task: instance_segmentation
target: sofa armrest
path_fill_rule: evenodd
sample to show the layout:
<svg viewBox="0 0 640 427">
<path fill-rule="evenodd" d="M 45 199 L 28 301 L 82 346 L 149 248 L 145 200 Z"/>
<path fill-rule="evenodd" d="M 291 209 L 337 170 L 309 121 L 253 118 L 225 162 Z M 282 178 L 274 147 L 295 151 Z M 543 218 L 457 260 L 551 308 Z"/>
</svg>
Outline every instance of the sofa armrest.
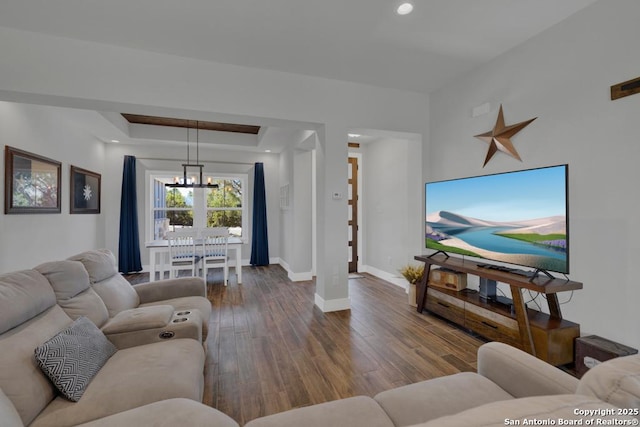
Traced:
<svg viewBox="0 0 640 427">
<path fill-rule="evenodd" d="M 101 329 L 105 335 L 119 350 L 151 343 L 180 338 L 190 338 L 202 342 L 202 318 L 197 310 L 181 310 L 175 311 L 171 305 L 154 305 L 122 311 L 108 321 Z"/>
<path fill-rule="evenodd" d="M 185 278 L 168 279 L 134 285 L 133 287 L 138 294 L 141 304 L 189 296 L 199 296 L 206 297 L 206 288 L 204 280 L 198 277 L 183 277 Z"/>
<path fill-rule="evenodd" d="M 169 305 L 156 305 L 156 306 L 136 308 L 122 311 L 108 321 L 102 328 L 103 333 L 107 335 L 125 333 L 149 329 L 165 327 L 171 320 L 174 313 L 174 308 Z"/>
<path fill-rule="evenodd" d="M 478 373 L 486 377 L 516 398 L 533 396 L 557 394 L 574 394 L 578 385 L 578 380 L 565 372 L 521 350 L 499 342 L 491 342 L 481 346 L 478 351 Z"/>
</svg>

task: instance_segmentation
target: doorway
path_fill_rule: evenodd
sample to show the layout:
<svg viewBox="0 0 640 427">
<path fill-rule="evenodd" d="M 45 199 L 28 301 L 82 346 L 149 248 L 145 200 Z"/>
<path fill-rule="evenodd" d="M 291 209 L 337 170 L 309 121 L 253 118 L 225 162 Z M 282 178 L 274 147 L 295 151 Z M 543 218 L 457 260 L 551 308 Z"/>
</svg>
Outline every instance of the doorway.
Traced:
<svg viewBox="0 0 640 427">
<path fill-rule="evenodd" d="M 358 157 L 352 157 L 351 154 L 348 158 L 348 221 L 348 273 L 356 273 L 358 269 L 358 232 L 359 228 L 358 219 L 358 171 L 359 167 L 358 162 Z"/>
</svg>

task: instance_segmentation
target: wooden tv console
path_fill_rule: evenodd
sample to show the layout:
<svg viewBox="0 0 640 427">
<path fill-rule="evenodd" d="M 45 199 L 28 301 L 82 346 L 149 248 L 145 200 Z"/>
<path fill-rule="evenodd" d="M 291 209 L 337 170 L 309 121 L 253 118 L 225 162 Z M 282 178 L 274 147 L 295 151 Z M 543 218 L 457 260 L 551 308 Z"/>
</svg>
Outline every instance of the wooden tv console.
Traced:
<svg viewBox="0 0 640 427">
<path fill-rule="evenodd" d="M 491 340 L 504 342 L 519 348 L 551 364 L 558 366 L 574 362 L 574 339 L 580 336 L 580 325 L 563 319 L 556 293 L 582 289 L 583 283 L 557 278 L 550 278 L 542 274 L 534 279 L 519 274 L 480 267 L 480 263 L 459 258 L 449 257 L 440 253 L 430 257 L 425 255 L 414 256 L 415 260 L 425 262 L 425 270 L 417 291 L 417 311 L 421 313 L 425 309 Z M 457 272 L 466 273 L 509 285 L 512 296 L 512 307 L 481 298 L 478 292 L 458 291 L 445 289 L 428 285 L 429 273 L 433 265 Z M 549 314 L 528 308 L 521 292 L 526 289 L 543 294 L 548 302 Z"/>
</svg>

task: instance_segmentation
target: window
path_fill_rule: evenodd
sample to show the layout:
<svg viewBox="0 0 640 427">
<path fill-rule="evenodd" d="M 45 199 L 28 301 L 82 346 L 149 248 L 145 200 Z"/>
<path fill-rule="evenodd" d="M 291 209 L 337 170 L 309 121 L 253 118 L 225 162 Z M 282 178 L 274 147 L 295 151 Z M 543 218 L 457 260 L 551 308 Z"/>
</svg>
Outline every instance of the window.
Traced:
<svg viewBox="0 0 640 427">
<path fill-rule="evenodd" d="M 155 173 L 150 175 L 151 200 L 149 233 L 153 240 L 164 239 L 166 231 L 184 228 L 228 227 L 231 235 L 242 237 L 247 225 L 248 216 L 245 210 L 245 184 L 247 180 L 246 175 L 228 176 L 212 176 L 212 182 L 218 184 L 218 188 L 168 188 L 164 185 L 174 181 L 173 176 L 168 173 Z"/>
<path fill-rule="evenodd" d="M 243 189 L 242 180 L 235 178 L 228 178 L 226 179 L 214 179 L 213 183 L 218 184 L 218 189 L 205 189 L 206 195 L 207 227 L 228 227 L 231 235 L 242 236 L 243 202 Z"/>
<path fill-rule="evenodd" d="M 170 220 L 170 225 L 176 226 L 181 228 L 193 226 L 193 207 L 194 189 L 178 188 L 165 188 L 165 191 L 163 199 L 166 209 L 157 211 L 159 214 L 164 212 L 164 216 Z"/>
</svg>

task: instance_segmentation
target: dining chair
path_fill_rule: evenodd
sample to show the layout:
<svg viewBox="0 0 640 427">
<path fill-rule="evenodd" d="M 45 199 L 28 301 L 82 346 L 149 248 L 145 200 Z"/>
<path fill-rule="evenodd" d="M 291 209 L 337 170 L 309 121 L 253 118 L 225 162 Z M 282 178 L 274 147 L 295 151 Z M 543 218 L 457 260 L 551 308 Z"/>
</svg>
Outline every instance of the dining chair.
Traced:
<svg viewBox="0 0 640 427">
<path fill-rule="evenodd" d="M 202 257 L 203 265 L 202 265 L 205 283 L 206 281 L 209 269 L 223 267 L 224 286 L 228 285 L 228 243 L 229 233 L 227 227 L 213 227 L 200 230 L 200 238 L 202 242 Z"/>
<path fill-rule="evenodd" d="M 170 277 L 178 277 L 179 270 L 191 270 L 191 277 L 196 275 L 196 268 L 202 258 L 196 248 L 196 231 L 189 229 L 184 230 L 170 231 L 165 234 L 168 242 L 170 260 L 169 265 Z"/>
</svg>

